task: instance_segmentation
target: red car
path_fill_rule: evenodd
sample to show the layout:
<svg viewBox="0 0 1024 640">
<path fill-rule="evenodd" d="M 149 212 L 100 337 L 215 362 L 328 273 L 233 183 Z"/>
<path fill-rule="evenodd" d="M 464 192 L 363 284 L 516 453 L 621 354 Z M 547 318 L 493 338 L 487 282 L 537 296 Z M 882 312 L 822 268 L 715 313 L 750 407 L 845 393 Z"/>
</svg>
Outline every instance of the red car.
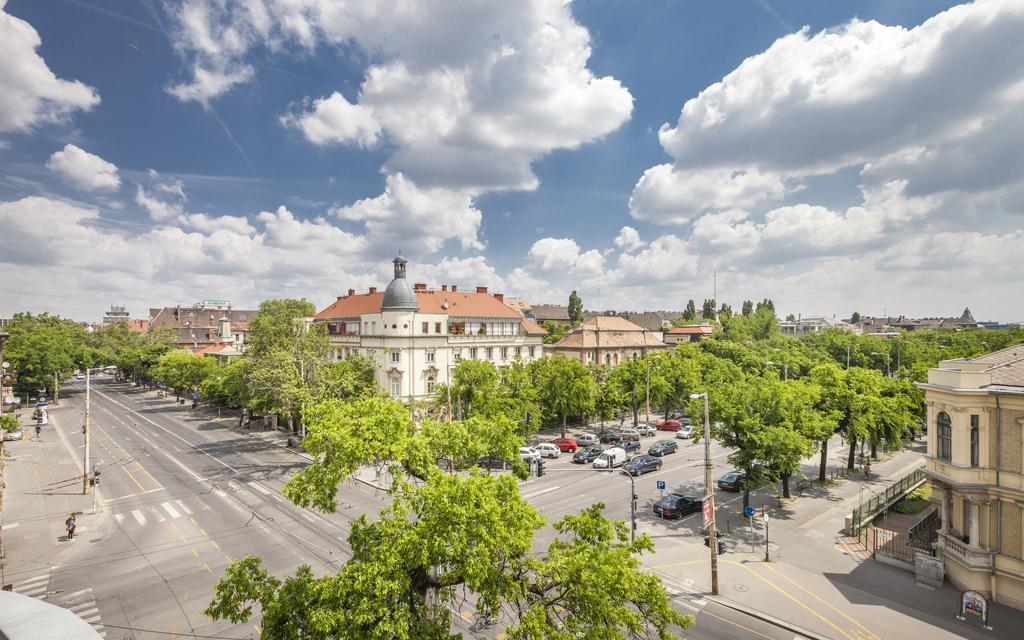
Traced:
<svg viewBox="0 0 1024 640">
<path fill-rule="evenodd" d="M 566 437 L 567 438 L 557 438 L 549 442 L 555 445 L 563 452 L 575 453 L 579 447 L 574 439 Z"/>
<path fill-rule="evenodd" d="M 678 420 L 672 419 L 656 422 L 656 430 L 673 431 L 677 431 L 681 426 L 681 422 Z"/>
</svg>

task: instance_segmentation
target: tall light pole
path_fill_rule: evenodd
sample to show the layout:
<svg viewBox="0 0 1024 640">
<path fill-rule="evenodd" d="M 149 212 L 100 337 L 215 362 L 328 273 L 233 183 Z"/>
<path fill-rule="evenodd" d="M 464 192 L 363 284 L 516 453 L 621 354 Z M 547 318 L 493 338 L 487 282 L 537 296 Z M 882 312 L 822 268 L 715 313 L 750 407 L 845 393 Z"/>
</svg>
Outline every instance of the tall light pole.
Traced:
<svg viewBox="0 0 1024 640">
<path fill-rule="evenodd" d="M 847 350 L 846 367 L 847 371 L 850 367 L 851 344 L 847 344 Z"/>
<path fill-rule="evenodd" d="M 705 461 L 705 500 L 709 502 L 710 511 L 709 534 L 709 545 L 711 552 L 711 587 L 713 595 L 718 595 L 719 591 L 718 584 L 718 544 L 716 522 L 714 486 L 712 475 L 712 464 L 710 450 L 710 428 L 708 394 L 706 393 L 691 394 L 690 399 L 703 398 L 704 408 L 704 439 Z"/>
<path fill-rule="evenodd" d="M 83 463 L 83 477 L 82 494 L 87 495 L 89 487 L 89 472 L 90 442 L 89 437 L 91 417 L 91 369 L 86 368 L 86 389 L 85 412 L 83 431 L 84 444 Z"/>
<path fill-rule="evenodd" d="M 771 361 L 767 361 L 765 365 L 772 366 L 782 366 L 784 373 L 784 380 L 788 380 L 788 363 L 779 363 Z"/>
</svg>

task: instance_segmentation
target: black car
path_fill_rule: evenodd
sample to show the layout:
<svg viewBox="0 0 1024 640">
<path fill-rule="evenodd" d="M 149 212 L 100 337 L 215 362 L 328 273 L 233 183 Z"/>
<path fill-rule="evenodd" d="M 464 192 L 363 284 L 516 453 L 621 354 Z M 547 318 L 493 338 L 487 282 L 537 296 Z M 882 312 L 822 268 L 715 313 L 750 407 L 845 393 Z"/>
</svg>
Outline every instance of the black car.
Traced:
<svg viewBox="0 0 1024 640">
<path fill-rule="evenodd" d="M 743 489 L 746 478 L 746 474 L 741 471 L 733 470 L 722 476 L 718 481 L 718 486 L 722 489 L 730 491 L 740 491 Z"/>
<path fill-rule="evenodd" d="M 482 469 L 494 469 L 503 470 L 509 468 L 511 466 L 508 462 L 501 458 L 496 456 L 481 456 L 478 460 L 478 466 Z"/>
<path fill-rule="evenodd" d="M 623 471 L 634 476 L 640 475 L 652 471 L 656 471 L 660 469 L 662 465 L 662 461 L 658 458 L 650 455 L 642 455 L 634 458 L 628 462 L 624 463 L 622 467 Z"/>
<path fill-rule="evenodd" d="M 618 433 L 613 432 L 609 431 L 604 431 L 597 435 L 600 442 L 604 444 L 617 444 L 622 440 Z"/>
<path fill-rule="evenodd" d="M 595 445 L 582 449 L 580 449 L 573 455 L 572 462 L 577 463 L 592 463 L 603 451 L 602 447 Z"/>
<path fill-rule="evenodd" d="M 622 441 L 618 446 L 621 448 L 627 453 L 639 451 L 641 448 L 640 442 L 632 440 Z"/>
<path fill-rule="evenodd" d="M 655 503 L 653 507 L 654 513 L 663 518 L 680 518 L 684 516 L 702 511 L 702 502 L 700 499 L 673 493 L 665 496 Z"/>
<path fill-rule="evenodd" d="M 678 446 L 676 442 L 671 440 L 662 440 L 654 443 L 649 449 L 648 454 L 655 456 L 663 456 L 669 453 L 674 453 L 678 451 Z"/>
</svg>

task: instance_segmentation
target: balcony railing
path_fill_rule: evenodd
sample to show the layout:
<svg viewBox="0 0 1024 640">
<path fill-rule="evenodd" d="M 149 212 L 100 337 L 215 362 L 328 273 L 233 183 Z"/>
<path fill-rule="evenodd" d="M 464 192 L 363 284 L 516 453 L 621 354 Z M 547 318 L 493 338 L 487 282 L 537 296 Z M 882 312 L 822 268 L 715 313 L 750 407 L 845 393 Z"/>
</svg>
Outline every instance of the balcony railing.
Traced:
<svg viewBox="0 0 1024 640">
<path fill-rule="evenodd" d="M 938 548 L 946 554 L 958 560 L 963 564 L 973 569 L 991 569 L 991 557 L 988 551 L 965 543 L 948 532 L 938 531 Z"/>
</svg>

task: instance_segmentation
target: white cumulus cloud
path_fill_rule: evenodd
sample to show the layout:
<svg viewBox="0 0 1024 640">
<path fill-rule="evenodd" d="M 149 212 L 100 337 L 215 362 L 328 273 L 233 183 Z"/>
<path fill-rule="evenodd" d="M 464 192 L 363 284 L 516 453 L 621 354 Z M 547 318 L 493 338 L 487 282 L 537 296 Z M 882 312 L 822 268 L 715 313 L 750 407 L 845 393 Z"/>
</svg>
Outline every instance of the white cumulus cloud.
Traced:
<svg viewBox="0 0 1024 640">
<path fill-rule="evenodd" d="M 66 183 L 74 188 L 86 191 L 113 191 L 119 189 L 121 181 L 118 172 L 118 168 L 112 163 L 69 143 L 61 150 L 54 152 L 46 163 L 47 168 L 54 172 Z"/>
</svg>

